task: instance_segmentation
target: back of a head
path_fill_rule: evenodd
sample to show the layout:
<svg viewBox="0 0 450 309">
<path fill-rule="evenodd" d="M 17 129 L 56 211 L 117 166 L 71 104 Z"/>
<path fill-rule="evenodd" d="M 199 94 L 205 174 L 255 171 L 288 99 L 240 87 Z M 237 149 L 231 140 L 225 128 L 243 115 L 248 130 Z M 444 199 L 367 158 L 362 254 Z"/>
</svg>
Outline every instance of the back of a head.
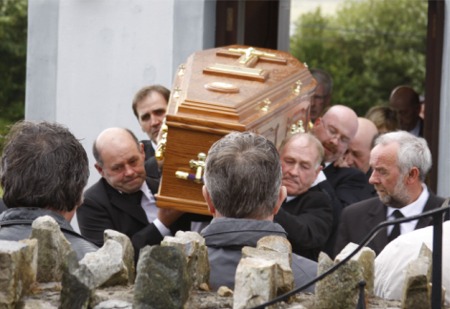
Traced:
<svg viewBox="0 0 450 309">
<path fill-rule="evenodd" d="M 356 142 L 360 143 L 364 143 L 368 145 L 372 145 L 373 144 L 373 140 L 378 134 L 378 130 L 375 124 L 370 120 L 366 118 L 360 117 L 358 117 L 358 128 L 357 132 L 355 136 L 351 142 L 351 144 L 356 141 Z"/>
<path fill-rule="evenodd" d="M 3 198 L 8 208 L 21 207 L 34 207 L 45 208 L 65 212 L 71 212 L 81 201 L 82 193 L 89 176 L 88 159 L 84 148 L 68 129 L 56 123 L 23 121 L 15 124 L 11 129 L 7 137 L 1 161 L 1 182 L 4 192 Z"/>
<path fill-rule="evenodd" d="M 399 129 L 399 122 L 397 114 L 397 111 L 392 108 L 388 106 L 374 106 L 367 111 L 365 117 L 373 122 L 377 128 L 380 134 L 383 133 L 394 131 Z"/>
<path fill-rule="evenodd" d="M 326 95 L 330 95 L 332 92 L 333 82 L 332 78 L 329 73 L 321 69 L 315 68 L 314 68 L 310 70 L 310 71 L 313 76 L 316 80 L 316 81 L 324 86 L 325 94 Z"/>
<path fill-rule="evenodd" d="M 389 100 L 391 106 L 395 106 L 397 102 L 408 105 L 412 108 L 416 108 L 420 107 L 420 97 L 418 94 L 412 87 L 403 85 L 402 86 L 398 86 L 392 90 Z"/>
<path fill-rule="evenodd" d="M 407 173 L 412 167 L 418 167 L 420 174 L 420 180 L 423 182 L 432 165 L 432 159 L 431 152 L 425 139 L 420 137 L 417 137 L 410 133 L 405 131 L 396 131 L 380 135 L 375 141 L 375 146 L 380 145 L 387 145 L 391 143 L 397 143 L 399 146 L 397 156 L 398 167 L 403 174 Z"/>
<path fill-rule="evenodd" d="M 415 90 L 408 86 L 399 86 L 394 89 L 391 94 L 389 101 L 390 106 L 395 109 L 398 113 L 399 123 L 402 130 L 408 131 L 412 131 L 418 124 L 420 120 L 420 116 L 419 118 L 421 108 L 419 96 Z"/>
<path fill-rule="evenodd" d="M 232 132 L 215 143 L 208 152 L 204 177 L 205 184 L 215 208 L 225 217 L 240 218 L 262 219 L 272 214 L 277 201 L 281 182 L 281 166 L 279 156 L 275 145 L 262 136 L 248 132 L 241 133 Z"/>
</svg>

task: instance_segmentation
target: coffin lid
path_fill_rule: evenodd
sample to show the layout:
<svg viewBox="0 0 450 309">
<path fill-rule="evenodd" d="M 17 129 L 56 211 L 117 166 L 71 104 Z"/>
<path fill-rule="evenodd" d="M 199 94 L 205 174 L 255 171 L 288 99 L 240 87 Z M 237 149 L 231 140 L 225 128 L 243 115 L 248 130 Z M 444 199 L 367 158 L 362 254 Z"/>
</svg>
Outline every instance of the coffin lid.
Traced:
<svg viewBox="0 0 450 309">
<path fill-rule="evenodd" d="M 290 107 L 285 102 L 294 102 L 293 97 L 312 92 L 315 87 L 316 83 L 306 66 L 287 52 L 270 50 L 261 48 L 254 49 L 248 46 L 233 45 L 225 47 L 205 50 L 194 53 L 187 59 L 186 63 L 180 66 L 176 74 L 169 103 L 166 121 L 170 123 L 182 122 L 186 124 L 220 128 L 228 131 L 232 130 L 243 131 L 266 120 L 272 111 L 277 109 L 281 112 Z M 253 53 L 257 54 L 252 59 L 250 64 L 239 63 L 246 57 Z"/>
</svg>

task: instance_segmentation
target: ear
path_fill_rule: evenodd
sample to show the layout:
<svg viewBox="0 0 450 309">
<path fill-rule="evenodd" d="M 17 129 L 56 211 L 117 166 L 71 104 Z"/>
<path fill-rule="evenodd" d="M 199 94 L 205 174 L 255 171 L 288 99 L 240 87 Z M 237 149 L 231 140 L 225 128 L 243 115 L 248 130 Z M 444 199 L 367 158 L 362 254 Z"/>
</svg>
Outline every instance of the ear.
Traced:
<svg viewBox="0 0 450 309">
<path fill-rule="evenodd" d="M 211 198 L 207 189 L 205 185 L 203 185 L 202 189 L 202 193 L 205 200 L 207 204 L 209 212 L 214 216 L 216 216 L 216 210 L 212 202 Z"/>
<path fill-rule="evenodd" d="M 419 180 L 419 175 L 420 173 L 418 168 L 417 167 L 413 167 L 408 173 L 406 179 L 406 183 L 409 184 L 410 184 Z"/>
<path fill-rule="evenodd" d="M 318 117 L 318 119 L 317 117 L 314 123 L 314 127 L 318 125 L 320 125 L 322 117 Z"/>
<path fill-rule="evenodd" d="M 97 163 L 94 164 L 94 165 L 96 169 L 103 178 L 103 176 L 104 172 L 102 167 Z"/>
<path fill-rule="evenodd" d="M 287 190 L 285 186 L 280 186 L 279 194 L 278 197 L 276 205 L 274 208 L 273 213 L 273 215 L 276 215 L 278 212 L 282 204 L 286 198 L 287 196 Z"/>
</svg>

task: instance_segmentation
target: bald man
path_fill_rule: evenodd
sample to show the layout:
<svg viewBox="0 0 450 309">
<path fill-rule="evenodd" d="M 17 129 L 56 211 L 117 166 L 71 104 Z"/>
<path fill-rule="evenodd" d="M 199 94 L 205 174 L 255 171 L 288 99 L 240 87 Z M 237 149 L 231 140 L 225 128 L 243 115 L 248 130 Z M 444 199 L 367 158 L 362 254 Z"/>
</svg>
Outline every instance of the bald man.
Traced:
<svg viewBox="0 0 450 309">
<path fill-rule="evenodd" d="M 398 112 L 399 121 L 400 123 L 400 129 L 408 132 L 416 136 L 423 137 L 423 120 L 420 116 L 421 107 L 420 98 L 418 94 L 414 89 L 409 86 L 398 86 L 392 90 L 389 100 L 390 106 Z"/>
<path fill-rule="evenodd" d="M 377 128 L 373 122 L 365 118 L 359 117 L 358 120 L 358 129 L 356 134 L 349 144 L 348 149 L 344 157 L 346 164 L 350 167 L 357 168 L 366 174 L 368 180 L 370 176 L 370 165 L 369 161 L 370 157 L 370 153 L 374 139 L 378 134 Z"/>
<path fill-rule="evenodd" d="M 186 230 L 190 229 L 190 222 L 178 220 L 183 213 L 174 210 L 157 208 L 154 196 L 158 189 L 159 183 L 155 180 L 146 176 L 144 165 L 145 155 L 144 148 L 131 131 L 121 128 L 109 128 L 100 133 L 93 145 L 93 153 L 96 161 L 95 166 L 102 178 L 85 192 L 83 204 L 77 211 L 77 216 L 81 234 L 99 246 L 103 245 L 103 234 L 106 229 L 112 229 L 127 235 L 131 239 L 136 251 L 136 256 L 142 246 L 159 244 L 165 235 L 171 235 L 179 229 Z"/>
<path fill-rule="evenodd" d="M 324 148 L 324 165 L 323 174 L 319 174 L 318 178 L 314 184 L 318 183 L 321 179 L 327 179 L 333 188 L 343 207 L 348 205 L 371 197 L 371 189 L 365 176 L 362 172 L 355 168 L 343 167 L 338 166 L 335 162 L 343 156 L 347 150 L 358 129 L 358 118 L 355 112 L 351 108 L 341 105 L 333 105 L 322 117 L 316 118 L 312 132 L 319 140 L 322 144 Z"/>
</svg>

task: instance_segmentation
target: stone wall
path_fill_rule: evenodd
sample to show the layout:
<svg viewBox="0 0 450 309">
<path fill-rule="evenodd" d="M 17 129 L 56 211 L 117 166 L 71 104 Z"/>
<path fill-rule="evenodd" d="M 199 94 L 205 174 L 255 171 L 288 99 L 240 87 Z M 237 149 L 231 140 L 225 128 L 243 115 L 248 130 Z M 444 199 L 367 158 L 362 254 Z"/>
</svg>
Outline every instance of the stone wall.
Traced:
<svg viewBox="0 0 450 309">
<path fill-rule="evenodd" d="M 293 286 L 293 277 L 290 265 L 290 244 L 283 238 L 271 236 L 259 240 L 257 248 L 243 247 L 243 256 L 236 273 L 236 291 L 223 286 L 217 291 L 209 291 L 209 266 L 206 246 L 203 238 L 196 232 L 178 232 L 175 237 L 166 237 L 160 246 L 147 246 L 141 250 L 136 269 L 134 263 L 134 250 L 128 237 L 115 231 L 105 230 L 105 245 L 97 251 L 89 254 L 79 261 L 53 219 L 49 217 L 42 217 L 33 222 L 31 239 L 20 241 L 0 241 L 0 308 L 159 308 L 163 309 L 178 308 L 251 308 L 290 291 Z M 278 303 L 270 308 L 356 308 L 361 289 L 365 289 L 367 308 L 425 308 L 429 301 L 429 252 L 424 252 L 410 269 L 405 297 L 403 302 L 385 300 L 373 297 L 373 263 L 375 255 L 372 250 L 365 248 L 334 273 L 317 283 L 315 294 L 299 293 L 289 299 L 289 303 L 284 302 Z M 319 259 L 319 275 L 349 255 L 355 246 L 351 244 L 333 261 L 322 253 Z M 362 280 L 366 285 L 359 285 Z"/>
</svg>

